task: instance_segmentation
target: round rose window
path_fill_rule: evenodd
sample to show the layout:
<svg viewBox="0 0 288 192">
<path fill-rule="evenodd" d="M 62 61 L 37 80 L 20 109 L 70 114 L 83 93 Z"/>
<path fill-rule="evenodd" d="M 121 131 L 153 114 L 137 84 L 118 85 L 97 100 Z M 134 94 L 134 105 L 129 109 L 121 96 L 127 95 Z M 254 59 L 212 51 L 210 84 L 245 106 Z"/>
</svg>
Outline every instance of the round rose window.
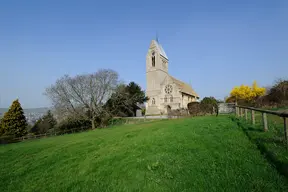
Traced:
<svg viewBox="0 0 288 192">
<path fill-rule="evenodd" d="M 172 86 L 173 85 L 166 85 L 165 88 L 165 93 L 167 94 L 171 94 L 173 89 Z"/>
</svg>

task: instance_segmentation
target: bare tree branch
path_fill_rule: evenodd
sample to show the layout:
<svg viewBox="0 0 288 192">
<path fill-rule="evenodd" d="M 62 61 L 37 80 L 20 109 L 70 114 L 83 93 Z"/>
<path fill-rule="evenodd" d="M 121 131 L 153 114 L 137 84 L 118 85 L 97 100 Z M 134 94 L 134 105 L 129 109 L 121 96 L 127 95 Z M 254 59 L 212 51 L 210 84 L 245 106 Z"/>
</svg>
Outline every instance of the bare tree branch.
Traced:
<svg viewBox="0 0 288 192">
<path fill-rule="evenodd" d="M 118 74 L 114 71 L 109 69 L 102 69 L 92 74 L 78 75 L 74 77 L 70 77 L 66 75 L 56 81 L 56 83 L 47 88 L 45 92 L 45 95 L 50 98 L 54 107 L 61 110 L 63 114 L 76 115 L 80 115 L 91 120 L 92 124 L 92 128 L 95 128 L 94 119 L 98 116 L 104 111 L 103 106 L 111 96 L 114 92 L 119 82 L 118 78 Z"/>
</svg>

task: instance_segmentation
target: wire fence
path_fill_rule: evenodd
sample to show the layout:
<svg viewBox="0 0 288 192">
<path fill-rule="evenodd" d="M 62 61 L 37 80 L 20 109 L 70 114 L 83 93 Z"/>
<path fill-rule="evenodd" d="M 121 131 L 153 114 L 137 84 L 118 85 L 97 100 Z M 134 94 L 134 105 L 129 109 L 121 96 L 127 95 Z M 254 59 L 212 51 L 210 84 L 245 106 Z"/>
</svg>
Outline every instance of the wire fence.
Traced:
<svg viewBox="0 0 288 192">
<path fill-rule="evenodd" d="M 49 130 L 49 132 L 41 134 L 30 134 L 20 137 L 15 138 L 13 137 L 8 137 L 10 136 L 0 138 L 0 143 L 5 144 L 19 142 L 27 140 L 30 140 L 44 138 L 62 135 L 77 133 L 88 131 L 92 130 L 93 129 L 89 126 L 90 127 L 84 126 L 82 127 L 72 128 L 61 130 L 54 130 L 56 129 Z M 120 125 L 131 124 L 137 124 L 147 122 L 154 121 L 157 119 L 135 118 L 123 118 L 120 120 L 116 118 L 116 119 L 111 121 L 110 124 L 105 126 L 105 125 L 97 127 L 98 128 L 106 128 Z"/>
<path fill-rule="evenodd" d="M 279 137 L 284 139 L 287 145 L 288 145 L 288 113 L 285 111 L 282 112 L 269 110 L 265 110 L 251 107 L 243 106 L 238 106 L 237 104 L 236 108 L 235 113 L 236 111 L 236 116 L 244 119 L 257 127 L 261 126 L 264 132 L 269 132 L 276 137 L 280 138 Z"/>
<path fill-rule="evenodd" d="M 241 106 L 235 106 L 236 117 L 231 115 L 232 120 L 236 121 L 238 125 L 244 132 L 250 141 L 254 143 L 257 147 L 263 156 L 272 166 L 276 168 L 278 172 L 288 178 L 288 135 L 287 130 L 288 122 L 288 115 L 287 110 L 280 111 L 266 110 L 256 108 Z"/>
</svg>

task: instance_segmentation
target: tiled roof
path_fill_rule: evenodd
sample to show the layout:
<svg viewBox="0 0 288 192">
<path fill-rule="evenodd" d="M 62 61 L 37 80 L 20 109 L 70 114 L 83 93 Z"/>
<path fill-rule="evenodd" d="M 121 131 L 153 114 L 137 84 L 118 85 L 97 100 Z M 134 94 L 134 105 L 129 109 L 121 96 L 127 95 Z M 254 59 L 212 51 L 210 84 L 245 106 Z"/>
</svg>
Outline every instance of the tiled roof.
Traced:
<svg viewBox="0 0 288 192">
<path fill-rule="evenodd" d="M 199 95 L 193 90 L 191 86 L 186 83 L 183 82 L 175 78 L 170 75 L 170 76 L 174 83 L 177 83 L 175 84 L 179 85 L 180 89 L 181 89 L 180 91 L 187 94 L 192 95 L 196 97 L 199 97 Z"/>
</svg>

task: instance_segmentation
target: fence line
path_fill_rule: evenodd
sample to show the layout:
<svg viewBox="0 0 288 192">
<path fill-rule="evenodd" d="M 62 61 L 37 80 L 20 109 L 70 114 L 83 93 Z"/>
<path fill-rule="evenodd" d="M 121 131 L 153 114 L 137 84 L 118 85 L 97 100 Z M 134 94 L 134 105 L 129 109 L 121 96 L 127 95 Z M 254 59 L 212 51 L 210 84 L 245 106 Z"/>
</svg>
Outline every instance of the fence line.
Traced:
<svg viewBox="0 0 288 192">
<path fill-rule="evenodd" d="M 90 128 L 86 128 L 82 127 L 80 128 L 68 129 L 66 130 L 55 132 L 41 134 L 33 135 L 28 135 L 12 139 L 16 141 L 27 140 L 41 138 L 49 137 L 54 136 L 67 134 L 72 133 L 82 132 L 84 131 L 93 130 Z"/>
<path fill-rule="evenodd" d="M 89 127 L 90 128 L 84 127 L 79 127 L 81 128 L 77 128 L 69 129 L 61 131 L 48 133 L 42 134 L 32 135 L 28 135 L 12 139 L 12 140 L 17 142 L 18 141 L 22 141 L 27 140 L 36 139 L 61 135 L 74 133 L 88 131 L 93 129 Z M 130 124 L 135 124 L 145 122 L 147 121 L 148 122 L 155 119 L 152 119 L 146 120 L 146 118 L 140 119 L 133 119 L 123 118 L 123 122 L 121 123 L 114 123 L 114 121 L 112 121 L 112 122 L 108 127 L 117 125 Z M 100 128 L 104 128 L 108 126 L 103 126 L 105 127 L 97 127 Z"/>
<path fill-rule="evenodd" d="M 284 134 L 287 146 L 288 144 L 288 122 L 288 113 L 286 112 L 279 112 L 275 111 L 267 110 L 256 108 L 251 107 L 243 106 L 236 105 L 235 108 L 236 116 L 242 118 L 244 115 L 243 108 L 245 111 L 245 120 L 248 120 L 248 110 L 252 111 L 251 112 L 251 122 L 254 126 L 255 124 L 255 111 L 260 112 L 261 112 L 262 116 L 262 121 L 263 129 L 265 132 L 269 130 L 267 119 L 267 114 L 275 115 L 283 118 L 283 122 Z"/>
</svg>

